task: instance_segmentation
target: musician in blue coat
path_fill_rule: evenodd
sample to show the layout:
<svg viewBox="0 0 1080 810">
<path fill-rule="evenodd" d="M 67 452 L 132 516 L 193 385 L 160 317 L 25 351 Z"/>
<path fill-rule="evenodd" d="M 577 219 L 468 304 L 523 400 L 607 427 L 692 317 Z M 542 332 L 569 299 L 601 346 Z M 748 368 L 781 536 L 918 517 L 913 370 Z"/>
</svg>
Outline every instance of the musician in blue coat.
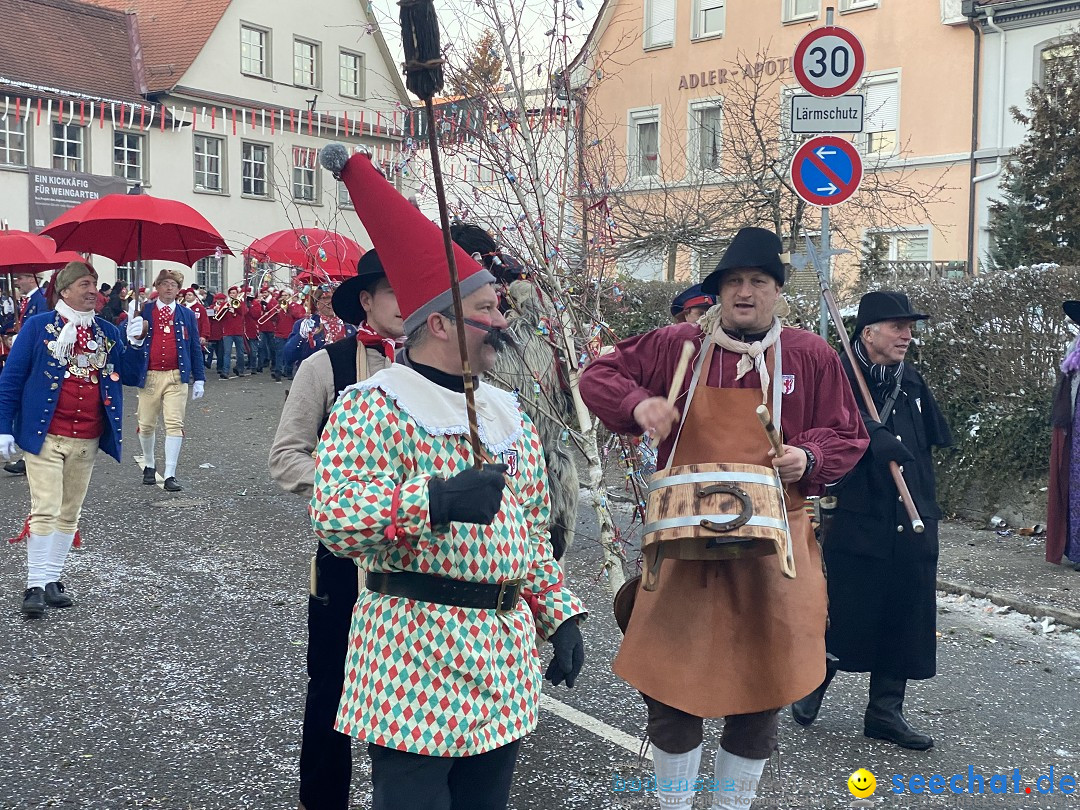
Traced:
<svg viewBox="0 0 1080 810">
<path fill-rule="evenodd" d="M 132 383 L 134 353 L 127 351 L 115 326 L 95 315 L 97 274 L 86 262 L 71 262 L 53 276 L 55 309 L 26 320 L 0 377 L 0 456 L 11 459 L 17 443 L 25 453 L 26 469 L 31 495 L 31 511 L 29 519 L 27 587 L 23 595 L 22 612 L 31 617 L 42 616 L 47 606 L 64 609 L 74 603 L 59 579 L 75 534 L 99 447 L 120 461 L 123 411 L 123 383 Z"/>
<path fill-rule="evenodd" d="M 344 322 L 335 312 L 332 305 L 332 298 L 337 285 L 321 284 L 312 292 L 315 310 L 312 316 L 296 322 L 284 348 L 285 367 L 290 373 L 295 366 L 316 352 L 339 340 L 357 335 L 355 325 Z"/>
<path fill-rule="evenodd" d="M 165 429 L 165 454 L 164 489 L 171 492 L 181 491 L 182 487 L 176 479 L 176 470 L 183 441 L 188 389 L 190 385 L 192 401 L 201 398 L 204 392 L 205 374 L 197 317 L 194 312 L 178 303 L 176 299 L 183 284 L 183 275 L 179 270 L 163 267 L 154 283 L 158 298 L 146 303 L 141 312 L 142 332 L 130 336 L 132 347 L 140 353 L 142 360 L 137 385 L 141 390 L 138 399 L 138 429 L 143 458 L 143 484 L 156 484 L 155 444 L 158 419 L 163 418 Z"/>
</svg>

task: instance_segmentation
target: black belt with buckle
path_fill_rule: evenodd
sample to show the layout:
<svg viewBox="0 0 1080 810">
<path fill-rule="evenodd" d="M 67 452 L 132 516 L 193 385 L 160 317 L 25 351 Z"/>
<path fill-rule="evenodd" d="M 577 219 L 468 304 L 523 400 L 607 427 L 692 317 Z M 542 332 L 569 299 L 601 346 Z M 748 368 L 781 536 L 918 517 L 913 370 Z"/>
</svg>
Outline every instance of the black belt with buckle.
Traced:
<svg viewBox="0 0 1080 810">
<path fill-rule="evenodd" d="M 459 580 L 415 572 L 398 571 L 394 572 L 368 572 L 366 576 L 366 589 L 385 595 L 401 597 L 451 606 L 494 610 L 501 614 L 514 610 L 520 598 L 524 583 L 522 579 L 507 580 L 500 583 L 480 583 Z"/>
</svg>

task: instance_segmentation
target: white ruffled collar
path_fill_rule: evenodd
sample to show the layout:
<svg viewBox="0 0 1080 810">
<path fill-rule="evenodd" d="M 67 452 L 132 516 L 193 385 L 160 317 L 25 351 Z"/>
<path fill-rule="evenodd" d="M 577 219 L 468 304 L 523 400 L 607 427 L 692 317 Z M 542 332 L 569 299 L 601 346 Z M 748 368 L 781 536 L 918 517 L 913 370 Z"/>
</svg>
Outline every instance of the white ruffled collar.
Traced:
<svg viewBox="0 0 1080 810">
<path fill-rule="evenodd" d="M 464 394 L 447 389 L 432 382 L 416 371 L 400 363 L 395 363 L 347 389 L 366 391 L 377 388 L 389 397 L 430 435 L 465 435 L 469 433 Z M 522 416 L 515 395 L 480 381 L 475 393 L 479 439 L 491 454 L 498 455 L 512 448 L 523 434 Z"/>
</svg>

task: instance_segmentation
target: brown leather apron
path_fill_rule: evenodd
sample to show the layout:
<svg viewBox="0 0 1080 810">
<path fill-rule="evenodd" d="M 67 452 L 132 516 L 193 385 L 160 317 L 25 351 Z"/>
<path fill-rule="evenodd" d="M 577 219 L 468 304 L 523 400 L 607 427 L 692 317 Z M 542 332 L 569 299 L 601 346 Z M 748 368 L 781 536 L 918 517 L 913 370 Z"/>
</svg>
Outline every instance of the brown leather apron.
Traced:
<svg viewBox="0 0 1080 810">
<path fill-rule="evenodd" d="M 717 717 L 776 709 L 804 697 L 820 685 L 825 675 L 826 592 L 819 551 L 801 496 L 792 488 L 787 488 L 787 507 L 797 575 L 795 580 L 784 578 L 775 555 L 722 561 L 663 560 L 657 590 L 649 592 L 639 587 L 627 631 L 613 666 L 614 672 L 641 692 L 668 705 L 700 717 Z M 672 464 L 745 463 L 770 466 L 769 442 L 755 412 L 762 398 L 760 389 L 713 388 L 706 384 L 715 349 L 704 358 L 696 389 L 686 413 Z"/>
</svg>

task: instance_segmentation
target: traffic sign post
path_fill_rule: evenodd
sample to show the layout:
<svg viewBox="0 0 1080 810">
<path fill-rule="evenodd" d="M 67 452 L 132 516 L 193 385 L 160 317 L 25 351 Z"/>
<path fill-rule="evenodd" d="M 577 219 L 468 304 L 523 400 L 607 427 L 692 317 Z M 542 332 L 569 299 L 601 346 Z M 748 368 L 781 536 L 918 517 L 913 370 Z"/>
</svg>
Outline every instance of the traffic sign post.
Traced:
<svg viewBox="0 0 1080 810">
<path fill-rule="evenodd" d="M 812 95 L 825 98 L 831 98 L 843 95 L 853 88 L 862 77 L 865 67 L 865 53 L 860 41 L 853 33 L 843 28 L 827 25 L 807 34 L 797 45 L 794 60 L 794 71 L 800 86 Z"/>
<path fill-rule="evenodd" d="M 863 116 L 861 97 L 842 97 L 857 85 L 864 73 L 866 62 L 865 52 L 859 39 L 850 31 L 834 26 L 834 8 L 826 8 L 826 25 L 809 33 L 798 43 L 793 61 L 795 74 L 800 86 L 817 99 L 833 99 L 833 106 L 804 97 L 800 101 L 792 100 L 791 128 L 793 133 L 862 132 Z M 810 140 L 797 151 L 791 165 L 791 178 L 799 196 L 813 205 L 821 206 L 821 253 L 825 258 L 824 276 L 828 282 L 830 274 L 830 207 L 852 197 L 862 178 L 862 159 L 852 144 L 839 138 L 820 136 Z M 828 315 L 822 299 L 818 332 L 825 338 L 828 333 Z M 849 99 L 860 98 L 857 120 L 843 112 L 850 108 Z M 800 120 L 797 114 L 800 109 L 810 113 Z M 838 128 L 845 122 L 851 129 Z"/>
<path fill-rule="evenodd" d="M 838 204 L 850 198 L 857 190 L 862 179 L 863 169 L 860 155 L 851 143 L 835 136 L 819 136 L 808 141 L 797 150 L 791 165 L 791 178 L 797 194 L 808 203 L 825 208 Z"/>
</svg>

